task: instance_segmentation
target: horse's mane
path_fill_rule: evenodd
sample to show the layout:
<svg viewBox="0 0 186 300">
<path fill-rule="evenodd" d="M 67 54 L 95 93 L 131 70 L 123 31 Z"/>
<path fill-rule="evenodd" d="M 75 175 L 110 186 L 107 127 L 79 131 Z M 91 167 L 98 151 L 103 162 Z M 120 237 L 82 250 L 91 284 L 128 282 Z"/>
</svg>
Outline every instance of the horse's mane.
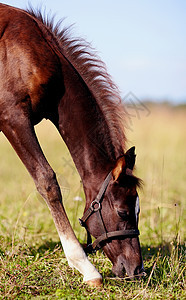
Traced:
<svg viewBox="0 0 186 300">
<path fill-rule="evenodd" d="M 74 68 L 75 68 L 86 84 L 91 92 L 104 115 L 110 132 L 110 137 L 115 148 L 116 152 L 121 152 L 122 147 L 124 151 L 126 139 L 123 126 L 124 108 L 121 102 L 121 99 L 119 91 L 117 87 L 113 82 L 110 75 L 108 73 L 105 65 L 97 55 L 95 51 L 88 42 L 81 38 L 73 38 L 70 33 L 71 26 L 61 29 L 61 24 L 63 20 L 60 21 L 56 24 L 54 24 L 54 17 L 49 18 L 43 15 L 40 10 L 34 10 L 33 8 L 29 8 L 26 12 L 43 24 L 46 28 L 48 33 L 55 43 L 57 44 L 60 51 L 68 60 Z"/>
</svg>

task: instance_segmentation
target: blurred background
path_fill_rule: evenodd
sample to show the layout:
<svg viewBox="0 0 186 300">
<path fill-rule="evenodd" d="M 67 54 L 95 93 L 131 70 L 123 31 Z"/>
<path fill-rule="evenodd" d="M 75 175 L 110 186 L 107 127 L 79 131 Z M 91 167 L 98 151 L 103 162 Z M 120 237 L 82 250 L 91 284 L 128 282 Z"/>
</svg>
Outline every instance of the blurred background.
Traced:
<svg viewBox="0 0 186 300">
<path fill-rule="evenodd" d="M 185 221 L 184 216 L 186 192 L 186 79 L 186 2 L 182 0 L 175 1 L 169 0 L 158 1 L 93 0 L 46 1 L 30 0 L 30 4 L 35 8 L 41 8 L 44 13 L 56 14 L 56 22 L 65 16 L 64 25 L 74 24 L 73 35 L 82 37 L 91 43 L 107 66 L 109 71 L 120 90 L 127 111 L 128 119 L 125 124 L 129 147 L 136 144 L 137 160 L 136 174 L 144 180 L 144 188 L 140 191 L 141 203 L 141 212 L 140 227 L 142 244 L 146 245 L 170 243 L 174 241 L 182 243 L 185 238 Z M 1 223 L 0 234 L 7 236 L 17 235 L 33 243 L 38 241 L 58 238 L 53 222 L 46 206 L 37 193 L 31 178 L 2 134 L 0 134 L 0 155 L 1 159 L 0 170 L 0 192 L 1 210 L 0 219 Z M 57 174 L 62 191 L 66 209 L 73 227 L 78 237 L 82 242 L 85 238 L 85 233 L 80 227 L 77 219 L 82 215 L 85 200 L 79 177 L 67 149 L 50 123 L 44 120 L 40 125 L 36 126 L 36 130 L 47 158 Z M 28 7 L 26 0 L 14 0 L 0 2 L 22 8 Z"/>
</svg>

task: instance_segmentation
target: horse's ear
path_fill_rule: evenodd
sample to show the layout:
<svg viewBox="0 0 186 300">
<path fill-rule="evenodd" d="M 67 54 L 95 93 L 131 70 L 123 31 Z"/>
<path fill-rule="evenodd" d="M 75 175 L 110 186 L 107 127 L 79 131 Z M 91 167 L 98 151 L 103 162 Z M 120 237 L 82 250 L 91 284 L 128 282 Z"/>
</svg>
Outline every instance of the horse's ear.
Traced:
<svg viewBox="0 0 186 300">
<path fill-rule="evenodd" d="M 136 156 L 135 153 L 135 146 L 131 147 L 125 154 L 126 168 L 127 168 L 131 170 L 133 170 L 135 163 Z"/>
<path fill-rule="evenodd" d="M 118 181 L 117 180 L 121 174 L 122 173 L 124 172 L 129 173 L 129 170 L 130 170 L 131 174 L 133 169 L 134 168 L 136 155 L 135 154 L 135 147 L 131 147 L 123 156 L 118 159 L 114 168 L 112 171 L 113 179 L 114 181 Z M 128 172 L 127 169 L 129 169 Z"/>
<path fill-rule="evenodd" d="M 114 168 L 112 171 L 112 175 L 115 182 L 118 178 L 119 178 L 120 174 L 125 171 L 127 175 L 128 174 L 130 170 L 131 175 L 134 168 L 136 158 L 135 151 L 135 147 L 132 147 L 124 154 L 125 155 L 119 158 L 118 159 Z M 126 170 L 129 169 L 128 171 Z"/>
<path fill-rule="evenodd" d="M 114 168 L 112 171 L 112 173 L 114 181 L 116 181 L 117 180 L 124 169 L 126 167 L 125 156 L 122 156 L 122 157 L 118 159 Z"/>
</svg>

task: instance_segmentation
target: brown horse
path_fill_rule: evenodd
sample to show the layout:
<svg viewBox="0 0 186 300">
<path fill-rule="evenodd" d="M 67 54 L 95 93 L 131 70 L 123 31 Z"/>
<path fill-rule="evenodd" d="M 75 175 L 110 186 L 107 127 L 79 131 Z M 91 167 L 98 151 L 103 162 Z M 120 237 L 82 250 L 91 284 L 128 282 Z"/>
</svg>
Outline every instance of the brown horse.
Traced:
<svg viewBox="0 0 186 300">
<path fill-rule="evenodd" d="M 10 142 L 31 175 L 39 192 L 44 198 L 52 214 L 69 265 L 80 271 L 84 277 L 84 281 L 91 285 L 99 285 L 102 281 L 102 277 L 90 262 L 75 236 L 65 212 L 62 202 L 62 198 L 55 174 L 43 154 L 34 131 L 34 126 L 44 118 L 51 120 L 55 125 L 67 145 L 82 180 L 86 197 L 85 213 L 81 220 L 81 224 L 87 228 L 88 235 L 92 234 L 96 239 L 91 248 L 97 249 L 102 246 L 104 251 L 113 264 L 113 272 L 119 276 L 123 276 L 124 268 L 130 277 L 143 275 L 143 266 L 138 235 L 138 225 L 139 203 L 136 189 L 140 182 L 132 173 L 135 162 L 134 147 L 125 152 L 125 137 L 121 120 L 122 107 L 118 91 L 107 72 L 103 63 L 93 54 L 88 44 L 81 40 L 73 39 L 68 35 L 68 30 L 59 31 L 59 25 L 53 26 L 52 22 L 43 18 L 40 12 L 26 11 L 0 4 L 0 129 Z"/>
</svg>

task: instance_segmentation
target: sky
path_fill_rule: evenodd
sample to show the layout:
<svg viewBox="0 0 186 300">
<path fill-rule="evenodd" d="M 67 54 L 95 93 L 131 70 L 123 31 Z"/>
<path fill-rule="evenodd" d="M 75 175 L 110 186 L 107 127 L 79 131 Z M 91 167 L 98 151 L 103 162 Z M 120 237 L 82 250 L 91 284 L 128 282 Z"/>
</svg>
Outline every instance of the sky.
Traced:
<svg viewBox="0 0 186 300">
<path fill-rule="evenodd" d="M 55 15 L 56 22 L 60 19 L 65 17 L 64 25 L 74 24 L 73 35 L 84 38 L 91 43 L 107 66 L 108 71 L 119 88 L 123 98 L 129 93 L 134 94 L 139 100 L 150 99 L 157 101 L 168 100 L 174 103 L 186 102 L 186 0 L 158 0 L 154 1 L 146 0 L 96 0 L 92 1 L 86 0 L 57 0 L 53 1 L 49 0 L 32 0 L 28 1 L 18 0 L 13 0 L 0 2 L 22 8 L 26 8 L 29 2 L 34 8 L 43 7 L 48 12 Z"/>
</svg>

